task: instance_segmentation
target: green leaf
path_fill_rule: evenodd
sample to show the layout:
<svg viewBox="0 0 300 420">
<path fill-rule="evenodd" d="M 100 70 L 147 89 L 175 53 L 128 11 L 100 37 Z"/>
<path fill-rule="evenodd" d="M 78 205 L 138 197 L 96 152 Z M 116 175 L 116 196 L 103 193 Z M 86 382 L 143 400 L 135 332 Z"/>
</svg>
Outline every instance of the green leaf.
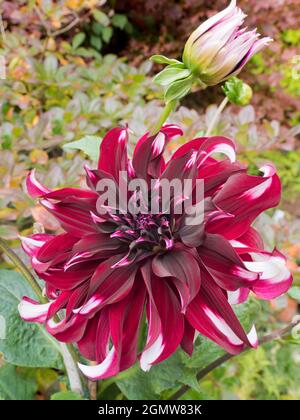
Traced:
<svg viewBox="0 0 300 420">
<path fill-rule="evenodd" d="M 112 25 L 122 30 L 124 29 L 128 22 L 127 16 L 122 14 L 115 14 L 111 19 Z"/>
<path fill-rule="evenodd" d="M 181 64 L 179 63 L 184 64 L 179 61 L 175 59 L 171 59 L 163 55 L 154 55 L 150 57 L 150 60 L 159 64 Z"/>
<path fill-rule="evenodd" d="M 105 13 L 98 9 L 94 9 L 92 12 L 92 14 L 95 20 L 100 23 L 104 26 L 108 26 L 110 24 L 110 20 L 108 16 Z"/>
<path fill-rule="evenodd" d="M 68 143 L 64 145 L 63 146 L 64 149 L 69 149 L 80 150 L 87 154 L 91 160 L 97 161 L 99 157 L 99 152 L 100 144 L 102 139 L 100 137 L 92 136 L 85 136 L 79 140 Z"/>
<path fill-rule="evenodd" d="M 103 31 L 105 28 L 105 26 L 104 26 L 98 22 L 96 22 L 96 21 L 92 23 L 92 27 L 91 28 L 94 35 L 99 35 L 97 36 L 101 35 L 102 36 Z"/>
<path fill-rule="evenodd" d="M 63 392 L 58 392 L 51 395 L 51 400 L 83 400 L 83 398 L 78 394 L 72 391 L 67 391 Z"/>
<path fill-rule="evenodd" d="M 84 41 L 86 37 L 86 34 L 82 32 L 81 32 L 77 34 L 73 37 L 72 44 L 73 49 L 77 49 L 80 45 L 81 46 Z"/>
<path fill-rule="evenodd" d="M 37 389 L 37 384 L 33 376 L 25 369 L 17 367 L 7 364 L 5 364 L 0 370 L 0 399 L 7 400 L 33 400 Z"/>
<path fill-rule="evenodd" d="M 50 55 L 48 55 L 44 61 L 44 69 L 47 75 L 49 76 L 53 76 L 56 72 L 58 68 L 58 61 L 56 57 L 52 54 Z"/>
<path fill-rule="evenodd" d="M 102 42 L 100 38 L 100 36 L 92 35 L 90 38 L 90 42 L 93 47 L 97 50 L 100 50 L 102 47 Z"/>
<path fill-rule="evenodd" d="M 21 319 L 17 308 L 20 301 L 24 295 L 36 300 L 36 297 L 21 275 L 15 271 L 9 270 L 0 270 L 0 314 L 5 320 L 5 330 L 1 333 L 5 338 L 0 340 L 0 352 L 2 352 L 6 361 L 14 365 L 32 367 L 45 367 L 62 368 L 62 364 L 59 345 L 45 330 L 43 325 L 25 322 Z"/>
<path fill-rule="evenodd" d="M 178 100 L 188 94 L 192 86 L 193 82 L 193 77 L 192 75 L 188 77 L 188 78 L 176 81 L 171 84 L 170 85 L 167 89 L 165 93 L 165 102 L 168 103 L 174 100 Z"/>
<path fill-rule="evenodd" d="M 186 69 L 184 64 L 173 64 L 168 66 L 159 73 L 154 77 L 153 81 L 163 86 L 167 86 L 176 81 L 177 80 L 184 79 L 190 76 L 191 72 L 187 69 Z"/>
<path fill-rule="evenodd" d="M 151 368 L 149 372 L 143 372 L 140 367 L 136 366 L 118 375 L 116 382 L 121 391 L 129 400 L 152 399 L 164 399 L 165 393 L 183 384 L 187 384 L 193 388 L 199 390 L 196 380 L 196 370 L 187 368 L 182 359 L 183 353 L 180 349 L 176 353 L 158 365 Z"/>
<path fill-rule="evenodd" d="M 300 287 L 298 286 L 294 286 L 289 289 L 288 294 L 291 298 L 295 300 L 300 301 Z"/>
<path fill-rule="evenodd" d="M 109 43 L 113 34 L 113 29 L 110 27 L 105 27 L 102 32 L 102 39 L 105 41 L 103 42 Z"/>
</svg>

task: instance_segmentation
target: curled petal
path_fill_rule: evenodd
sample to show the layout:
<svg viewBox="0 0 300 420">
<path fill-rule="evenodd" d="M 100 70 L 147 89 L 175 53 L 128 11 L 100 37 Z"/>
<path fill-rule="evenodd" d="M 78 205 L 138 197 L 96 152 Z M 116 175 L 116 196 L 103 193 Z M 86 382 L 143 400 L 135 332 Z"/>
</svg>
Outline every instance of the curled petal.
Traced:
<svg viewBox="0 0 300 420">
<path fill-rule="evenodd" d="M 207 270 L 218 285 L 226 290 L 234 291 L 241 287 L 248 287 L 253 285 L 259 278 L 258 274 L 248 269 L 247 265 L 242 260 L 228 241 L 220 235 L 207 234 L 204 242 L 202 246 L 198 248 L 199 257 L 202 261 Z"/>
<path fill-rule="evenodd" d="M 46 327 L 47 332 L 60 341 L 65 342 L 75 342 L 79 341 L 82 337 L 85 331 L 88 320 L 78 315 L 72 317 L 68 320 L 64 319 L 57 323 L 56 323 L 51 319 L 47 320 Z"/>
<path fill-rule="evenodd" d="M 231 305 L 235 304 L 239 304 L 245 302 L 249 296 L 250 290 L 251 289 L 242 287 L 234 291 L 228 291 L 227 293 L 228 297 L 228 301 Z"/>
<path fill-rule="evenodd" d="M 237 354 L 246 346 L 256 347 L 258 343 L 256 332 L 253 326 L 248 336 L 244 331 L 239 321 L 233 311 L 221 289 L 216 285 L 205 272 L 202 272 L 202 286 L 201 291 L 196 298 L 192 301 L 187 310 L 186 316 L 190 324 L 202 334 L 209 338 L 224 348 L 228 353 Z"/>
<path fill-rule="evenodd" d="M 34 198 L 43 196 L 46 194 L 51 192 L 52 191 L 38 181 L 35 176 L 35 169 L 34 169 L 29 172 L 29 173 L 26 179 L 26 184 L 28 193 Z"/>
<path fill-rule="evenodd" d="M 35 257 L 40 249 L 41 248 L 42 248 L 44 244 L 54 238 L 54 236 L 53 235 L 45 234 L 35 234 L 27 237 L 20 237 L 21 242 L 23 248 L 27 255 L 31 257 Z"/>
<path fill-rule="evenodd" d="M 235 144 L 232 140 L 226 137 L 220 136 L 214 136 L 210 137 L 202 137 L 194 139 L 180 147 L 174 154 L 171 159 L 181 156 L 185 155 L 188 151 L 193 150 L 198 151 L 202 156 L 202 158 L 197 164 L 199 168 L 213 153 L 220 153 L 224 154 L 228 157 L 231 162 L 235 161 L 236 157 L 235 148 L 236 150 Z"/>
<path fill-rule="evenodd" d="M 261 253 L 249 253 L 253 261 L 245 261 L 244 264 L 250 270 L 254 272 L 259 273 L 260 277 L 258 282 L 251 288 L 256 295 L 263 299 L 274 299 L 287 291 L 290 287 L 292 283 L 292 276 L 286 265 L 286 259 L 281 253 L 276 250 L 272 254 L 267 252 Z"/>
<path fill-rule="evenodd" d="M 116 375 L 119 371 L 119 366 L 120 354 L 116 350 L 114 346 L 113 346 L 108 353 L 106 357 L 100 364 L 96 365 L 90 365 L 90 366 L 79 363 L 78 364 L 79 369 L 81 370 L 83 374 L 92 380 L 98 380 L 107 378 Z"/>
<path fill-rule="evenodd" d="M 232 175 L 223 186 L 223 188 L 214 196 L 213 201 L 216 206 L 235 217 L 226 219 L 207 224 L 207 230 L 212 233 L 220 233 L 228 239 L 236 239 L 242 236 L 249 228 L 256 217 L 265 210 L 274 207 L 279 203 L 281 191 L 281 184 L 277 175 L 272 167 L 268 165 L 267 170 L 264 167 L 264 177 L 255 176 L 239 173 Z"/>
<path fill-rule="evenodd" d="M 23 297 L 23 298 L 18 307 L 19 312 L 22 319 L 27 321 L 34 322 L 43 323 L 46 321 L 47 317 L 48 311 L 51 305 L 51 302 L 43 304 L 41 304 L 27 297 Z"/>
</svg>

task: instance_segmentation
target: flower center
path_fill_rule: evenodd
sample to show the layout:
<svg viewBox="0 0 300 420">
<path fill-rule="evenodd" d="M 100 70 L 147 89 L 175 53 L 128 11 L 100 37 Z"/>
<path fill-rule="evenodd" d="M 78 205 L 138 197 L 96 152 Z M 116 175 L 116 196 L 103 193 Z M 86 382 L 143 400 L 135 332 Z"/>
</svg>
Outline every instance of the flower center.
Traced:
<svg viewBox="0 0 300 420">
<path fill-rule="evenodd" d="M 131 251 L 143 250 L 151 252 L 165 252 L 173 247 L 174 242 L 169 215 L 163 215 L 141 214 L 143 213 L 133 214 L 129 214 L 125 215 L 119 215 L 119 219 L 120 221 L 117 228 L 114 233 L 112 233 L 111 237 L 116 237 L 123 241 L 127 242 Z"/>
</svg>

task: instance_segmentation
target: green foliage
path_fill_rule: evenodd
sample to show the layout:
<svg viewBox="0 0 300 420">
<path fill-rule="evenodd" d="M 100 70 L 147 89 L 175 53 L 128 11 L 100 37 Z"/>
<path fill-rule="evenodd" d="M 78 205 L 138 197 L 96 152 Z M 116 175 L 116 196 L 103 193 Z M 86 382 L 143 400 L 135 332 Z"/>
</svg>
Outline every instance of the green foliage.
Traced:
<svg viewBox="0 0 300 420">
<path fill-rule="evenodd" d="M 62 147 L 65 149 L 69 149 L 80 150 L 84 152 L 91 160 L 96 161 L 98 160 L 99 156 L 99 151 L 101 140 L 101 138 L 94 136 L 86 136 L 81 139 L 73 142 L 67 143 Z"/>
<path fill-rule="evenodd" d="M 300 55 L 297 55 L 290 60 L 286 63 L 281 66 L 281 70 L 282 78 L 280 82 L 281 87 L 289 94 L 294 97 L 299 98 L 300 94 Z"/>
<path fill-rule="evenodd" d="M 21 368 L 7 364 L 0 368 L 0 399 L 9 400 L 31 400 L 33 399 L 37 389 L 37 385 L 31 371 Z"/>
<path fill-rule="evenodd" d="M 109 54 L 103 58 L 98 58 L 87 66 L 80 62 L 80 65 L 70 62 L 64 65 L 59 65 L 56 55 L 50 54 L 41 62 L 33 57 L 29 62 L 21 60 L 22 81 L 14 81 L 14 73 L 19 67 L 8 72 L 8 79 L 2 83 L 0 88 L 3 106 L 1 111 L 0 130 L 4 133 L 0 142 L 2 149 L 23 148 L 29 149 L 35 147 L 55 147 L 58 143 L 74 141 L 86 135 L 102 133 L 111 127 L 123 121 L 127 121 L 136 107 L 145 103 L 145 98 L 150 94 L 150 79 L 146 76 L 152 65 L 142 65 L 138 68 L 131 67 L 115 56 Z M 27 54 L 20 48 L 20 55 Z"/>
<path fill-rule="evenodd" d="M 58 392 L 51 395 L 51 400 L 82 400 L 83 398 L 78 394 L 74 392 L 70 391 L 65 391 L 63 392 Z"/>
<path fill-rule="evenodd" d="M 299 45 L 300 41 L 300 29 L 289 29 L 291 28 L 284 30 L 281 35 L 282 40 L 286 43 L 289 44 L 296 46 Z"/>
<path fill-rule="evenodd" d="M 300 287 L 298 286 L 293 286 L 289 289 L 288 294 L 292 299 L 293 299 L 299 302 L 300 302 Z"/>
<path fill-rule="evenodd" d="M 127 16 L 123 14 L 113 14 L 111 17 L 107 14 L 101 10 L 97 9 L 92 10 L 93 21 L 85 25 L 85 31 L 87 42 L 96 50 L 100 52 L 104 45 L 109 43 L 113 37 L 114 33 L 116 29 L 123 32 L 128 34 L 132 32 L 132 26 L 129 22 Z"/>
<path fill-rule="evenodd" d="M 298 399 L 300 394 L 300 389 L 298 381 L 300 370 L 300 366 L 298 360 L 299 353 L 297 346 L 287 344 L 281 345 L 279 343 L 272 346 L 260 347 L 255 351 L 246 353 L 235 360 L 234 366 L 231 373 L 225 378 L 223 375 L 222 379 L 225 386 L 233 393 L 243 400 L 256 399 L 266 400 L 273 399 Z M 272 353 L 269 352 L 272 347 Z"/>
<path fill-rule="evenodd" d="M 116 380 L 117 385 L 125 396 L 129 399 L 135 400 L 138 399 L 165 399 L 168 395 L 172 393 L 172 389 L 179 387 L 183 384 L 187 384 L 197 390 L 199 390 L 197 382 L 195 378 L 195 369 L 191 369 L 185 365 L 184 360 L 185 358 L 181 350 L 177 352 L 158 366 L 153 366 L 149 372 L 143 372 L 139 367 L 134 367 L 123 374 L 119 374 Z"/>
<path fill-rule="evenodd" d="M 34 299 L 35 297 L 31 289 L 26 283 L 22 276 L 15 271 L 7 270 L 0 270 L 0 315 L 5 319 L 5 338 L 0 340 L 0 352 L 3 353 L 5 360 L 14 365 L 30 367 L 48 367 L 61 368 L 62 366 L 58 343 L 45 331 L 44 327 L 37 324 L 26 323 L 21 319 L 17 308 L 20 301 L 23 296 L 28 296 Z"/>
</svg>

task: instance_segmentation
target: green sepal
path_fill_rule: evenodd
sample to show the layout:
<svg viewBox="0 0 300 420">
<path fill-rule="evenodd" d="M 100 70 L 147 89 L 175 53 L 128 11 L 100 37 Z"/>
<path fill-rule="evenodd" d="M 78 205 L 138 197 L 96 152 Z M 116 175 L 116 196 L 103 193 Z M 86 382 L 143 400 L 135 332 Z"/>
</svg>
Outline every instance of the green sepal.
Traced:
<svg viewBox="0 0 300 420">
<path fill-rule="evenodd" d="M 187 78 L 175 81 L 169 85 L 165 93 L 164 97 L 167 104 L 172 101 L 174 100 L 178 100 L 187 95 L 191 89 L 194 81 L 194 79 L 193 75 L 191 75 L 187 77 Z"/>
<path fill-rule="evenodd" d="M 154 77 L 153 81 L 158 84 L 162 85 L 163 86 L 168 86 L 174 82 L 181 79 L 185 79 L 191 75 L 190 71 L 187 69 L 183 63 L 179 63 L 181 64 L 175 64 L 169 65 Z"/>
<path fill-rule="evenodd" d="M 175 59 L 171 59 L 163 55 L 154 55 L 150 57 L 150 60 L 156 63 L 161 64 L 168 64 L 166 65 L 175 64 L 180 64 L 181 62 Z"/>
</svg>

